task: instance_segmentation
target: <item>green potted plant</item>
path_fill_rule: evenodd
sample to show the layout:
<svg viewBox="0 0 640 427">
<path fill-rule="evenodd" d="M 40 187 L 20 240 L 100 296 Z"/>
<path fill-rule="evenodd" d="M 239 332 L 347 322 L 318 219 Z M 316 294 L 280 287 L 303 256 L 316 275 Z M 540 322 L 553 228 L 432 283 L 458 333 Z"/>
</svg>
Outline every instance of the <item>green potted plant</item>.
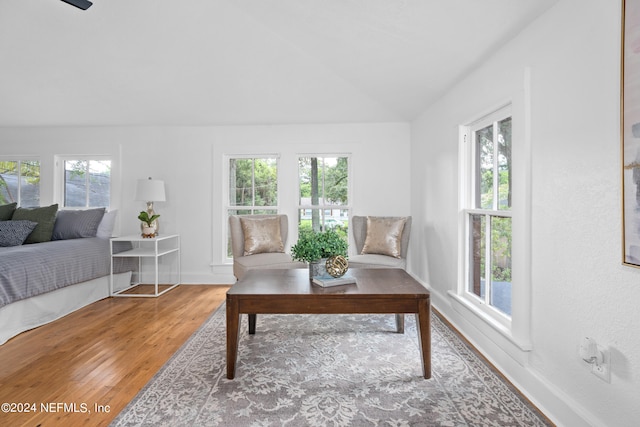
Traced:
<svg viewBox="0 0 640 427">
<path fill-rule="evenodd" d="M 346 257 L 348 250 L 348 244 L 346 240 L 332 228 L 322 232 L 308 232 L 301 235 L 296 243 L 291 249 L 293 259 L 299 261 L 307 262 L 309 265 L 310 278 L 324 274 L 322 268 L 325 264 L 321 261 L 332 256 L 339 255 Z"/>
<path fill-rule="evenodd" d="M 147 211 L 141 211 L 138 218 L 142 223 L 142 231 L 143 237 L 155 237 L 157 229 L 156 226 L 156 220 L 161 215 L 157 214 L 152 214 L 150 217 Z"/>
</svg>

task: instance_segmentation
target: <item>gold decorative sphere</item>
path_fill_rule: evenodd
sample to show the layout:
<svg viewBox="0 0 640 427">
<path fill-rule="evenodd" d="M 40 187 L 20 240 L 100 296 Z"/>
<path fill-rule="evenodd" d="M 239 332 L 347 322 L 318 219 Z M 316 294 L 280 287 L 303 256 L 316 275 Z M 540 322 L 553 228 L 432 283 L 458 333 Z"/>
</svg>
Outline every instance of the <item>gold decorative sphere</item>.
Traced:
<svg viewBox="0 0 640 427">
<path fill-rule="evenodd" d="M 347 272 L 348 268 L 348 262 L 346 258 L 340 255 L 334 255 L 336 256 L 329 257 L 326 262 L 326 269 L 327 273 L 331 275 L 332 277 L 337 278 L 343 276 Z"/>
</svg>

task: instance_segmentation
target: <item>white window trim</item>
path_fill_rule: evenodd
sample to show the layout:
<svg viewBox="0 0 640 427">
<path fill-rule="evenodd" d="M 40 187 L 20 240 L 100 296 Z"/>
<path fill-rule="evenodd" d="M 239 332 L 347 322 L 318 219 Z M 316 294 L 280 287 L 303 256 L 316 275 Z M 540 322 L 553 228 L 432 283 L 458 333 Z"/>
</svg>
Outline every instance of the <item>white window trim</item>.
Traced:
<svg viewBox="0 0 640 427">
<path fill-rule="evenodd" d="M 222 264 L 232 264 L 234 258 L 227 256 L 227 243 L 229 239 L 228 211 L 232 209 L 238 210 L 242 210 L 243 206 L 231 206 L 229 202 L 230 198 L 229 189 L 229 163 L 230 159 L 248 159 L 271 158 L 275 158 L 278 172 L 277 181 L 278 188 L 277 205 L 261 207 L 263 209 L 274 210 L 278 213 L 281 213 L 281 186 L 282 182 L 281 177 L 281 158 L 280 154 L 270 153 L 245 153 L 241 154 L 223 154 L 223 183 L 222 195 L 223 199 L 222 208 L 222 220 L 221 229 L 223 238 L 221 244 Z"/>
<path fill-rule="evenodd" d="M 21 163 L 22 162 L 37 161 L 40 166 L 40 182 L 39 186 L 40 198 L 42 198 L 42 162 L 39 156 L 23 155 L 25 156 L 15 155 L 10 155 L 6 156 L 0 156 L 0 160 L 5 161 L 12 161 Z M 21 179 L 18 179 L 17 205 L 18 207 L 22 207 L 21 183 Z M 18 177 L 21 177 L 20 173 Z"/>
<path fill-rule="evenodd" d="M 110 155 L 90 155 L 85 154 L 81 155 L 55 155 L 54 194 L 53 194 L 55 202 L 59 205 L 59 209 L 68 210 L 78 210 L 87 209 L 87 207 L 68 207 L 64 205 L 65 185 L 65 174 L 64 163 L 68 160 L 77 160 L 86 161 L 95 160 L 100 161 L 107 160 L 111 162 L 110 189 L 109 204 L 106 208 L 107 211 L 114 209 L 114 189 L 118 184 L 114 178 L 114 172 L 115 164 L 114 157 Z"/>
<path fill-rule="evenodd" d="M 531 284 L 531 215 L 530 210 L 531 188 L 530 178 L 531 173 L 530 112 L 527 107 L 529 98 L 525 92 L 524 109 L 515 118 L 511 104 L 496 108 L 494 112 L 473 123 L 459 127 L 459 170 L 458 265 L 457 289 L 448 293 L 453 301 L 453 307 L 470 322 L 475 323 L 474 319 L 479 319 L 492 330 L 505 338 L 514 345 L 509 352 L 519 360 L 518 352 L 529 352 L 533 348 L 530 340 Z M 505 216 L 512 216 L 512 261 L 513 265 L 512 290 L 512 314 L 510 318 L 499 311 L 490 307 L 478 298 L 467 291 L 467 276 L 468 258 L 466 253 L 468 244 L 467 213 L 473 211 L 486 212 L 480 209 L 471 209 L 471 164 L 473 160 L 471 142 L 471 126 L 483 122 L 492 123 L 496 117 L 503 117 L 512 116 L 514 142 L 512 149 L 512 161 L 514 166 L 513 185 L 514 195 L 511 211 L 499 212 Z"/>
<path fill-rule="evenodd" d="M 496 122 L 512 116 L 511 105 L 507 105 L 486 116 L 468 125 L 463 127 L 463 154 L 468 160 L 466 169 L 461 171 L 462 177 L 468 184 L 465 203 L 462 207 L 464 224 L 459 225 L 464 228 L 465 245 L 464 249 L 464 281 L 458 285 L 463 287 L 458 293 L 470 304 L 474 305 L 476 310 L 481 311 L 485 315 L 509 330 L 511 329 L 511 317 L 490 306 L 487 302 L 489 292 L 486 291 L 487 297 L 483 299 L 469 291 L 467 284 L 468 280 L 469 264 L 468 248 L 470 235 L 468 215 L 477 214 L 482 215 L 512 217 L 510 210 L 499 211 L 497 204 L 497 186 L 498 178 L 494 173 L 493 188 L 494 193 L 492 209 L 473 208 L 475 201 L 471 199 L 475 194 L 473 189 L 478 186 L 476 173 L 472 173 L 474 169 L 472 163 L 476 157 L 476 145 L 473 140 L 474 133 L 478 130 L 492 125 Z M 494 137 L 494 154 L 497 150 L 497 141 Z M 498 158 L 494 155 L 494 169 L 497 165 Z M 491 238 L 487 234 L 487 239 Z"/>
</svg>

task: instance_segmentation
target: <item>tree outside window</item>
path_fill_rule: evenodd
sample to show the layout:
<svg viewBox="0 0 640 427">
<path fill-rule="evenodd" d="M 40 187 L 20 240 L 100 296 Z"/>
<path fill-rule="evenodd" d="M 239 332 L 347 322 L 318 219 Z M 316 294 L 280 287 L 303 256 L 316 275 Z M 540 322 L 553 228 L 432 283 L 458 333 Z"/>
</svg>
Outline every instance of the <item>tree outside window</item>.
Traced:
<svg viewBox="0 0 640 427">
<path fill-rule="evenodd" d="M 331 228 L 339 232 L 347 241 L 348 237 L 349 203 L 349 157 L 335 156 L 320 157 L 310 156 L 299 158 L 299 219 L 299 235 L 313 232 L 317 232 Z"/>
<path fill-rule="evenodd" d="M 64 207 L 69 208 L 110 207 L 111 160 L 79 159 L 72 160 L 64 160 L 64 192 L 63 201 Z"/>
<path fill-rule="evenodd" d="M 468 280 L 467 291 L 507 316 L 511 316 L 512 266 L 511 262 L 512 232 L 511 204 L 512 200 L 512 163 L 511 159 L 512 119 L 504 116 L 496 120 L 471 128 L 472 145 L 471 206 L 466 210 L 468 234 Z"/>
<path fill-rule="evenodd" d="M 278 214 L 278 159 L 274 157 L 264 157 L 262 158 L 229 158 L 228 190 L 229 198 L 227 208 L 227 215 Z M 227 229 L 227 256 L 232 257 L 230 234 Z"/>
<path fill-rule="evenodd" d="M 40 162 L 36 160 L 0 160 L 0 204 L 16 203 L 20 206 L 27 207 L 36 207 L 40 205 Z"/>
</svg>

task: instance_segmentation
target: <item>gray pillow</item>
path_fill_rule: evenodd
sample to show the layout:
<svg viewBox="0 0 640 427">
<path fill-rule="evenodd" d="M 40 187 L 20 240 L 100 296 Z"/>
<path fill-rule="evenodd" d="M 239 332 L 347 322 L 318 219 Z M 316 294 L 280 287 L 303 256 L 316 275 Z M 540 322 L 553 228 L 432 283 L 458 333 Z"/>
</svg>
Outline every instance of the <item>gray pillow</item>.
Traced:
<svg viewBox="0 0 640 427">
<path fill-rule="evenodd" d="M 0 221 L 0 247 L 18 246 L 23 244 L 27 237 L 34 229 L 37 225 L 36 222 L 25 220 L 19 220 L 15 221 Z"/>
<path fill-rule="evenodd" d="M 0 221 L 12 220 L 11 219 L 13 214 L 17 206 L 16 202 L 7 204 L 3 205 L 0 205 Z"/>
<path fill-rule="evenodd" d="M 18 208 L 13 212 L 12 220 L 28 220 L 36 222 L 38 224 L 28 237 L 24 243 L 37 243 L 49 241 L 51 240 L 58 204 L 54 204 L 48 207 L 32 208 Z"/>
<path fill-rule="evenodd" d="M 61 240 L 81 238 L 92 237 L 96 237 L 98 227 L 104 215 L 105 208 L 95 208 L 97 209 L 77 210 L 62 210 L 58 212 L 55 222 L 52 235 L 51 240 Z"/>
</svg>

